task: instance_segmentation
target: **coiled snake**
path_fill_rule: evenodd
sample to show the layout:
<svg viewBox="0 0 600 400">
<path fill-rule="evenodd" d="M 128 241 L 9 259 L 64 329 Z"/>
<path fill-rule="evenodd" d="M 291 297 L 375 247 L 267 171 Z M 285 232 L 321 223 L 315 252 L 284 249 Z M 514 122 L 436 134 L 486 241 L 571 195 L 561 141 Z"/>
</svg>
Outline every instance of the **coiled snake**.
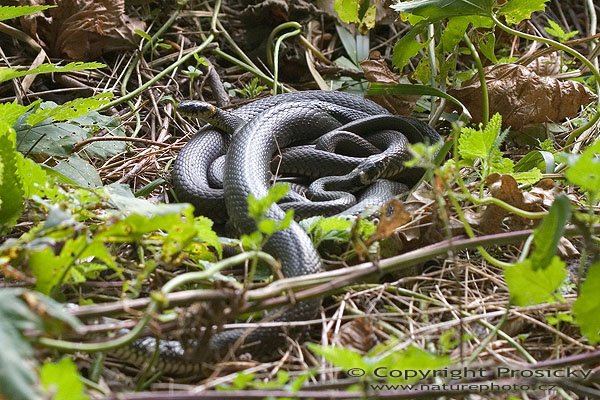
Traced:
<svg viewBox="0 0 600 400">
<path fill-rule="evenodd" d="M 311 215 L 355 214 L 368 207 L 382 204 L 417 181 L 423 170 L 404 168 L 403 161 L 409 158 L 407 143 L 439 141 L 440 137 L 436 131 L 415 119 L 391 115 L 377 104 L 354 95 L 339 92 L 307 91 L 264 98 L 229 113 L 221 111 L 205 103 L 190 101 L 181 103 L 178 109 L 181 113 L 210 120 L 212 124 L 205 127 L 182 149 L 175 162 L 172 174 L 173 187 L 180 200 L 192 203 L 198 212 L 218 222 L 228 219 L 240 233 L 249 233 L 257 229 L 255 222 L 248 214 L 248 195 L 260 198 L 267 194 L 273 176 L 272 167 L 280 174 L 285 172 L 308 177 L 313 181 L 306 193 L 318 201 L 309 201 L 301 194 L 291 192 L 282 204 L 272 204 L 265 217 L 280 221 L 285 215 L 284 210 L 291 207 L 301 219 Z M 160 341 L 159 349 L 165 358 L 157 366 L 166 374 L 193 373 L 197 354 L 204 354 L 211 358 L 223 355 L 242 335 L 247 346 L 241 350 L 255 353 L 276 348 L 282 330 L 275 328 L 259 328 L 248 332 L 237 330 L 220 332 L 211 338 L 207 349 L 197 349 L 192 356 L 186 354 L 177 341 Z M 284 276 L 291 277 L 315 273 L 321 271 L 321 260 L 309 237 L 298 223 L 292 222 L 288 229 L 274 233 L 263 248 L 281 262 Z M 283 311 L 277 310 L 276 321 L 304 320 L 315 317 L 321 300 L 312 300 L 299 303 Z M 127 357 L 130 361 L 141 362 L 153 350 L 154 342 L 150 339 L 141 339 L 133 345 L 139 351 Z M 346 154 L 338 154 L 327 151 L 337 147 L 346 148 Z M 215 181 L 221 181 L 224 187 L 214 187 Z M 366 156 L 356 155 L 361 151 L 366 151 Z"/>
</svg>

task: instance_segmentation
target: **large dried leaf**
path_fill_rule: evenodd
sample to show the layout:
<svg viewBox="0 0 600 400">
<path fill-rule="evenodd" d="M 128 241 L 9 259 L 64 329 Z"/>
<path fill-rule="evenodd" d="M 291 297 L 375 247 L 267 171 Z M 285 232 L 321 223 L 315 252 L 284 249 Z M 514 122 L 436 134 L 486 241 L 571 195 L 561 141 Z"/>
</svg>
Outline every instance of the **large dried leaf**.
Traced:
<svg viewBox="0 0 600 400">
<path fill-rule="evenodd" d="M 375 333 L 375 329 L 370 319 L 363 317 L 351 321 L 343 325 L 342 326 L 339 333 L 340 340 L 339 344 L 345 348 L 354 349 L 362 353 L 366 353 L 379 342 Z"/>
<path fill-rule="evenodd" d="M 570 81 L 561 81 L 554 78 L 540 76 L 526 67 L 513 64 L 498 64 L 486 68 L 486 80 L 488 85 L 490 101 L 490 116 L 497 112 L 503 116 L 503 126 L 519 129 L 526 125 L 553 121 L 557 122 L 569 117 L 575 117 L 578 113 L 581 106 L 588 104 L 597 97 L 583 85 L 578 82 Z M 460 100 L 471 112 L 474 122 L 481 122 L 482 110 L 482 100 L 479 79 L 475 76 L 464 84 L 462 88 L 449 91 L 449 93 Z"/>
<path fill-rule="evenodd" d="M 516 207 L 526 211 L 539 211 L 540 207 L 541 199 L 527 192 L 523 192 L 518 186 L 517 181 L 511 175 L 502 175 L 495 173 L 487 177 L 486 181 L 491 195 L 496 198 Z M 504 209 L 495 205 L 490 205 L 485 210 L 483 214 L 479 225 L 482 232 L 489 234 L 501 232 L 503 220 L 509 213 Z M 518 217 L 515 217 L 516 223 L 526 225 L 528 221 Z"/>
<path fill-rule="evenodd" d="M 36 37 L 47 45 L 50 55 L 77 60 L 97 59 L 104 53 L 129 49 L 135 47 L 140 38 L 133 32 L 137 29 L 143 30 L 145 25 L 142 21 L 128 17 L 125 13 L 125 0 L 28 0 L 33 4 L 56 4 L 58 7 L 46 11 L 45 15 L 24 19 L 22 23 L 24 27 L 32 37 Z"/>
<path fill-rule="evenodd" d="M 392 84 L 398 84 L 400 81 L 400 76 L 392 72 L 383 58 L 379 58 L 377 52 L 374 52 L 369 59 L 362 61 L 360 65 L 364 72 L 365 79 L 371 83 Z M 366 97 L 379 104 L 394 114 L 403 115 L 410 115 L 415 107 L 416 103 L 420 96 L 416 95 L 371 95 Z"/>
</svg>

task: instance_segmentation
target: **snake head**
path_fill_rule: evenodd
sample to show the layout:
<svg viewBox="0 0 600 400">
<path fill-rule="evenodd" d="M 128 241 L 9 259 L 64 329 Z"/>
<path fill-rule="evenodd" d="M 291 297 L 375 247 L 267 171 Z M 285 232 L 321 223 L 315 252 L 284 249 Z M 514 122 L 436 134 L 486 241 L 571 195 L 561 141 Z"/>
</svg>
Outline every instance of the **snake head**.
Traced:
<svg viewBox="0 0 600 400">
<path fill-rule="evenodd" d="M 216 107 L 206 102 L 194 100 L 186 100 L 179 103 L 177 107 L 177 112 L 187 117 L 196 118 L 200 119 L 205 120 L 212 117 L 217 111 Z"/>
<path fill-rule="evenodd" d="M 390 162 L 390 158 L 383 154 L 377 154 L 369 157 L 356 168 L 358 171 L 361 183 L 361 184 L 366 185 L 370 184 L 381 177 Z"/>
</svg>

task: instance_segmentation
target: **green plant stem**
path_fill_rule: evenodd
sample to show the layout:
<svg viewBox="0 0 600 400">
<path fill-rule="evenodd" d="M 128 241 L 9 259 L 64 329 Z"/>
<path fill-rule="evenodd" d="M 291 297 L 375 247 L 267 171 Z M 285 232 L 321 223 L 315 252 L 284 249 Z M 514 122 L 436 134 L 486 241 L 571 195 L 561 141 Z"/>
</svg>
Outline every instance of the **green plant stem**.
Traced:
<svg viewBox="0 0 600 400">
<path fill-rule="evenodd" d="M 437 89 L 437 70 L 436 66 L 437 64 L 436 60 L 435 47 L 436 47 L 435 40 L 435 27 L 433 23 L 428 26 L 428 36 L 429 40 L 428 49 L 428 54 L 430 66 L 431 76 L 430 82 L 431 86 Z M 432 95 L 431 100 L 431 105 L 430 116 L 433 117 L 436 113 L 437 106 L 436 101 L 436 97 Z"/>
<path fill-rule="evenodd" d="M 210 34 L 203 43 L 199 45 L 196 49 L 169 66 L 158 74 L 135 90 L 103 106 L 100 110 L 106 110 L 125 102 L 137 96 L 160 80 L 161 79 L 186 62 L 196 54 L 206 49 L 209 44 L 211 44 L 214 39 L 214 35 Z"/>
<path fill-rule="evenodd" d="M 204 271 L 186 273 L 176 277 L 167 282 L 158 294 L 154 294 L 151 301 L 139 322 L 127 333 L 115 339 L 103 342 L 95 343 L 87 343 L 73 342 L 48 338 L 39 338 L 38 343 L 44 346 L 68 352 L 80 351 L 89 352 L 107 351 L 113 349 L 123 346 L 135 339 L 147 325 L 155 313 L 164 307 L 168 306 L 165 300 L 167 295 L 181 285 L 200 281 L 215 275 L 220 271 L 246 261 L 258 258 L 266 262 L 274 268 L 278 265 L 276 260 L 269 254 L 259 251 L 250 251 L 239 254 L 216 263 Z"/>
<path fill-rule="evenodd" d="M 579 52 L 554 40 L 542 37 L 535 36 L 515 30 L 502 23 L 495 14 L 491 16 L 491 17 L 499 28 L 513 35 L 526 39 L 543 43 L 563 51 L 573 56 L 588 68 L 593 75 L 597 83 L 600 82 L 600 72 L 595 68 L 594 64 Z M 592 127 L 593 127 L 600 117 L 600 93 L 597 92 L 597 99 L 596 112 L 588 122 L 580 127 L 571 132 L 566 141 L 566 145 L 571 145 L 577 137 Z"/>
<path fill-rule="evenodd" d="M 470 354 L 466 361 L 466 364 L 471 364 L 480 354 L 494 338 L 498 335 L 501 330 L 501 327 L 506 321 L 511 310 L 507 307 L 505 312 L 500 319 L 500 321 L 494 326 L 492 326 L 491 331 L 480 343 L 478 347 Z"/>
<path fill-rule="evenodd" d="M 469 37 L 467 33 L 463 34 L 463 39 L 467 45 L 470 51 L 474 61 L 477 70 L 481 88 L 482 102 L 482 115 L 481 115 L 483 126 L 485 127 L 489 121 L 489 93 L 487 84 L 486 80 L 485 71 L 478 53 L 475 47 Z"/>
<path fill-rule="evenodd" d="M 463 193 L 469 201 L 477 205 L 489 205 L 491 204 L 496 205 L 520 217 L 528 219 L 539 219 L 544 218 L 547 214 L 547 212 L 532 212 L 523 210 L 517 207 L 511 205 L 499 199 L 493 197 L 479 198 L 474 197 L 469 191 L 466 186 L 460 174 L 456 174 L 457 182 Z"/>
<path fill-rule="evenodd" d="M 270 84 L 274 83 L 273 79 L 265 74 L 258 68 L 246 63 L 227 53 L 218 48 L 212 51 L 217 55 L 225 59 L 230 62 L 239 66 L 250 72 L 256 76 Z M 279 84 L 280 88 L 282 92 L 292 92 L 293 90 L 282 84 Z"/>
<path fill-rule="evenodd" d="M 272 64 L 273 62 L 273 95 L 277 94 L 278 79 L 279 69 L 279 53 L 281 45 L 283 41 L 291 37 L 299 35 L 301 32 L 301 25 L 295 22 L 289 22 L 280 25 L 274 29 L 268 39 L 268 43 L 272 43 L 271 37 L 283 29 L 287 29 L 292 28 L 293 30 L 289 32 L 283 34 L 277 39 L 274 50 Z M 269 54 L 271 52 L 268 50 Z"/>
<path fill-rule="evenodd" d="M 456 212 L 459 218 L 462 223 L 466 233 L 469 238 L 473 239 L 476 237 L 470 225 L 466 219 L 462 210 L 453 192 L 449 191 L 448 196 L 455 209 Z M 490 254 L 481 246 L 477 246 L 476 249 L 485 260 L 492 265 L 501 268 L 509 267 L 513 265 L 513 264 L 501 261 L 495 258 Z"/>
</svg>

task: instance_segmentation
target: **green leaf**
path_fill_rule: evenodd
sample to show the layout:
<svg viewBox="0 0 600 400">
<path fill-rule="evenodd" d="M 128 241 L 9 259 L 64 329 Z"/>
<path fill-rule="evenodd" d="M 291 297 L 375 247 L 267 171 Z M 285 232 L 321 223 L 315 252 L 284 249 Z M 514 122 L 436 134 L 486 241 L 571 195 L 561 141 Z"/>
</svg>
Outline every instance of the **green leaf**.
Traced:
<svg viewBox="0 0 600 400">
<path fill-rule="evenodd" d="M 508 24 L 516 24 L 523 20 L 530 18 L 533 12 L 545 10 L 545 3 L 549 0 L 510 0 L 503 5 L 499 10 L 499 15 L 504 15 Z"/>
<path fill-rule="evenodd" d="M 79 186 L 90 188 L 102 187 L 102 181 L 95 167 L 85 160 L 76 155 L 72 155 L 67 159 L 60 161 L 52 168 L 76 182 Z"/>
<path fill-rule="evenodd" d="M 3 124 L 0 124 L 0 129 L 4 129 L 4 127 L 12 127 L 17 121 L 20 116 L 24 114 L 28 111 L 34 106 L 38 105 L 41 101 L 37 101 L 27 106 L 23 106 L 19 104 L 15 103 L 0 103 L 0 122 Z"/>
<path fill-rule="evenodd" d="M 369 30 L 374 29 L 376 22 L 376 6 L 373 4 L 368 7 L 358 26 L 359 32 L 363 35 L 368 35 Z"/>
<path fill-rule="evenodd" d="M 25 291 L 20 289 L 0 289 L 0 342 L 4 348 L 0 353 L 0 398 L 15 400 L 37 400 L 42 398 L 36 387 L 36 373 L 35 369 L 36 363 L 33 357 L 33 350 L 30 344 L 22 335 L 21 331 L 28 329 L 41 328 L 41 322 L 38 316 L 32 313 L 20 297 Z"/>
<path fill-rule="evenodd" d="M 259 221 L 257 226 L 260 232 L 266 235 L 271 235 L 276 232 L 278 231 L 278 221 L 277 221 L 270 219 L 264 219 L 260 221 Z"/>
<path fill-rule="evenodd" d="M 569 159 L 570 168 L 566 171 L 565 175 L 570 182 L 579 186 L 583 190 L 591 193 L 597 196 L 600 192 L 600 174 L 597 172 L 600 171 L 600 158 L 596 155 L 600 153 L 600 140 L 597 140 L 593 145 L 586 148 L 580 156 L 573 162 Z"/>
<path fill-rule="evenodd" d="M 325 358 L 325 359 L 336 367 L 347 370 L 354 368 L 360 368 L 364 370 L 368 370 L 368 364 L 364 361 L 362 356 L 357 352 L 347 348 L 331 346 L 324 346 L 313 343 L 307 343 L 308 347 L 312 352 Z"/>
<path fill-rule="evenodd" d="M 48 330 L 50 318 L 67 323 L 76 330 L 82 325 L 73 317 L 64 311 L 62 305 L 38 293 L 30 292 L 20 289 L 11 288 L 9 289 L 0 289 L 0 342 L 4 348 L 0 352 L 0 398 L 15 400 L 37 400 L 43 398 L 37 389 L 37 374 L 35 370 L 37 363 L 33 356 L 33 350 L 29 342 L 24 337 L 22 332 L 26 330 L 43 332 Z M 44 320 L 32 311 L 28 305 L 29 304 L 44 312 Z M 27 304 L 23 299 L 27 294 Z"/>
<path fill-rule="evenodd" d="M 101 93 L 92 97 L 84 98 L 78 98 L 60 105 L 53 106 L 47 106 L 53 103 L 46 103 L 46 108 L 39 108 L 29 115 L 26 122 L 31 126 L 34 126 L 43 121 L 49 118 L 55 121 L 63 121 L 75 119 L 88 113 L 91 111 L 96 110 L 109 103 L 113 96 L 112 93 Z"/>
<path fill-rule="evenodd" d="M 492 10 L 493 0 L 480 0 L 476 1 L 468 0 L 413 0 L 409 1 L 398 2 L 390 7 L 401 13 L 406 13 L 426 18 L 427 21 L 432 22 L 438 20 L 459 16 L 473 15 L 488 16 L 492 16 Z"/>
<path fill-rule="evenodd" d="M 548 20 L 549 27 L 544 27 L 545 31 L 552 36 L 556 37 L 560 42 L 564 42 L 570 39 L 575 36 L 580 32 L 576 30 L 566 33 L 557 23 L 552 20 Z"/>
<path fill-rule="evenodd" d="M 192 218 L 192 206 L 186 203 L 162 204 L 155 204 L 147 200 L 136 198 L 132 192 L 128 185 L 116 184 L 104 186 L 103 190 L 115 207 L 125 213 L 130 213 L 135 209 L 135 213 L 150 217 L 161 215 L 176 214 L 182 214 L 188 218 Z"/>
<path fill-rule="evenodd" d="M 158 231 L 158 230 L 169 231 L 173 226 L 184 223 L 186 219 L 191 217 L 189 215 L 183 216 L 177 213 L 173 214 L 169 214 L 149 216 L 138 214 L 132 214 L 108 227 L 103 231 L 98 232 L 96 237 L 105 241 L 121 243 L 122 242 L 133 242 L 141 240 L 145 234 Z"/>
<path fill-rule="evenodd" d="M 456 46 L 463 40 L 464 34 L 469 26 L 471 22 L 469 17 L 457 17 L 455 18 L 451 18 L 446 25 L 446 26 L 442 33 L 440 40 L 440 44 L 442 52 L 454 52 Z"/>
<path fill-rule="evenodd" d="M 598 299 L 598 293 L 600 293 L 600 262 L 597 262 L 589 266 L 585 280 L 581 286 L 579 295 L 573 306 L 573 311 L 576 323 L 592 345 L 594 345 L 600 342 L 600 311 L 600 302 Z"/>
<path fill-rule="evenodd" d="M 103 68 L 107 66 L 101 63 L 93 62 L 83 63 L 85 62 L 72 62 L 63 66 L 59 66 L 54 64 L 42 64 L 35 68 L 28 70 L 18 70 L 11 68 L 0 68 L 0 82 L 2 82 L 19 77 L 36 74 L 45 73 L 63 73 L 93 69 Z"/>
<path fill-rule="evenodd" d="M 493 32 L 488 32 L 483 36 L 479 42 L 479 48 L 482 54 L 489 60 L 495 64 L 499 63 L 495 53 L 495 36 Z"/>
<path fill-rule="evenodd" d="M 539 150 L 535 150 L 528 153 L 523 157 L 515 164 L 514 171 L 517 172 L 524 172 L 532 169 L 537 167 L 540 170 L 546 173 L 550 173 L 554 172 L 555 164 L 555 158 L 553 154 L 548 151 Z"/>
<path fill-rule="evenodd" d="M 196 236 L 199 241 L 206 243 L 215 249 L 218 253 L 219 257 L 222 257 L 222 245 L 216 232 L 212 229 L 213 225 L 213 221 L 206 217 L 201 216 L 194 218 L 194 226 L 197 232 Z"/>
<path fill-rule="evenodd" d="M 393 65 L 399 70 L 402 70 L 409 62 L 411 58 L 417 55 L 419 51 L 426 47 L 429 42 L 429 40 L 422 43 L 417 40 L 417 36 L 425 33 L 426 24 L 419 23 L 411 29 L 397 41 L 393 48 L 392 61 Z"/>
<path fill-rule="evenodd" d="M 415 376 L 404 375 L 399 377 L 393 377 L 387 376 L 386 380 L 413 382 L 422 379 L 417 371 L 433 371 L 443 368 L 451 364 L 450 357 L 446 356 L 438 356 L 427 352 L 415 346 L 412 345 L 407 348 L 399 352 L 395 352 L 391 353 L 385 357 L 380 359 L 374 358 L 377 360 L 376 367 L 381 368 L 387 368 L 388 371 L 402 366 L 403 370 L 408 372 L 410 370 L 415 372 Z"/>
<path fill-rule="evenodd" d="M 512 305 L 523 306 L 538 304 L 550 301 L 555 301 L 557 297 L 556 292 L 567 277 L 567 272 L 565 268 L 565 263 L 558 256 L 554 256 L 547 267 L 543 269 L 535 269 L 532 264 L 531 259 L 527 259 L 505 269 L 505 279 L 509 289 L 511 301 Z"/>
<path fill-rule="evenodd" d="M 26 123 L 27 118 L 20 118 L 15 126 L 19 151 L 25 153 L 49 155 L 63 157 L 72 154 L 73 145 L 88 138 L 101 129 L 105 129 L 113 136 L 126 136 L 118 118 L 104 116 L 92 111 L 69 122 L 51 121 L 47 123 L 41 123 L 32 127 Z M 82 149 L 90 158 L 96 157 L 101 159 L 105 159 L 124 152 L 126 148 L 125 141 L 104 141 L 91 143 Z M 57 106 L 51 102 L 45 102 L 41 106 L 45 108 Z"/>
<path fill-rule="evenodd" d="M 539 181 L 543 178 L 543 174 L 539 169 L 534 167 L 531 170 L 523 172 L 513 172 L 509 174 L 514 177 L 518 184 L 522 184 L 533 185 Z"/>
<path fill-rule="evenodd" d="M 571 212 L 571 207 L 570 202 L 566 195 L 559 195 L 556 198 L 548 214 L 534 231 L 533 242 L 535 248 L 530 257 L 533 270 L 544 269 L 548 267 L 557 250 L 558 243 L 564 232 L 566 223 L 570 220 Z"/>
<path fill-rule="evenodd" d="M 260 231 L 255 231 L 250 234 L 245 234 L 240 237 L 241 242 L 244 249 L 259 249 L 262 245 L 264 237 Z"/>
<path fill-rule="evenodd" d="M 139 29 L 135 29 L 134 32 L 136 34 L 150 42 L 152 41 L 152 37 L 144 31 Z"/>
<path fill-rule="evenodd" d="M 43 11 L 47 9 L 57 7 L 52 5 L 50 6 L 0 6 L 0 21 L 30 15 Z"/>
<path fill-rule="evenodd" d="M 49 295 L 55 288 L 59 284 L 68 278 L 69 269 L 78 257 L 79 258 L 87 245 L 87 238 L 82 235 L 75 239 L 70 239 L 66 241 L 58 256 L 55 255 L 52 249 L 48 247 L 39 250 L 31 251 L 29 255 L 29 266 L 33 275 L 36 279 L 36 290 L 44 294 Z"/>
<path fill-rule="evenodd" d="M 346 23 L 359 22 L 359 10 L 360 4 L 358 0 L 334 0 L 334 9 L 337 14 L 342 21 Z"/>
<path fill-rule="evenodd" d="M 21 179 L 18 174 L 17 163 L 17 156 L 14 139 L 15 135 L 11 128 L 3 132 L 0 131 L 0 226 L 12 226 L 21 214 L 23 207 L 23 194 Z"/>
<path fill-rule="evenodd" d="M 252 194 L 248 196 L 248 212 L 250 216 L 257 220 L 263 218 L 266 213 L 271 206 L 273 204 L 282 199 L 286 195 L 289 190 L 289 185 L 282 183 L 277 183 L 269 188 L 267 194 L 263 197 L 259 199 L 255 198 Z"/>
<path fill-rule="evenodd" d="M 463 159 L 473 161 L 479 158 L 482 159 L 487 159 L 494 147 L 495 141 L 500 131 L 501 125 L 501 116 L 497 112 L 491 119 L 485 129 L 476 130 L 471 128 L 462 128 L 458 148 L 459 153 Z"/>
<path fill-rule="evenodd" d="M 16 157 L 16 162 L 18 173 L 21 178 L 21 182 L 23 193 L 26 198 L 30 198 L 34 195 L 42 196 L 44 194 L 46 186 L 51 180 L 45 170 L 38 164 L 31 160 L 26 158 L 21 154 L 17 152 L 15 155 Z"/>
<path fill-rule="evenodd" d="M 40 370 L 40 381 L 47 394 L 51 394 L 53 400 L 88 400 L 89 398 L 84 391 L 84 385 L 77 370 L 75 363 L 69 357 L 64 357 L 56 363 L 45 363 Z"/>
</svg>

